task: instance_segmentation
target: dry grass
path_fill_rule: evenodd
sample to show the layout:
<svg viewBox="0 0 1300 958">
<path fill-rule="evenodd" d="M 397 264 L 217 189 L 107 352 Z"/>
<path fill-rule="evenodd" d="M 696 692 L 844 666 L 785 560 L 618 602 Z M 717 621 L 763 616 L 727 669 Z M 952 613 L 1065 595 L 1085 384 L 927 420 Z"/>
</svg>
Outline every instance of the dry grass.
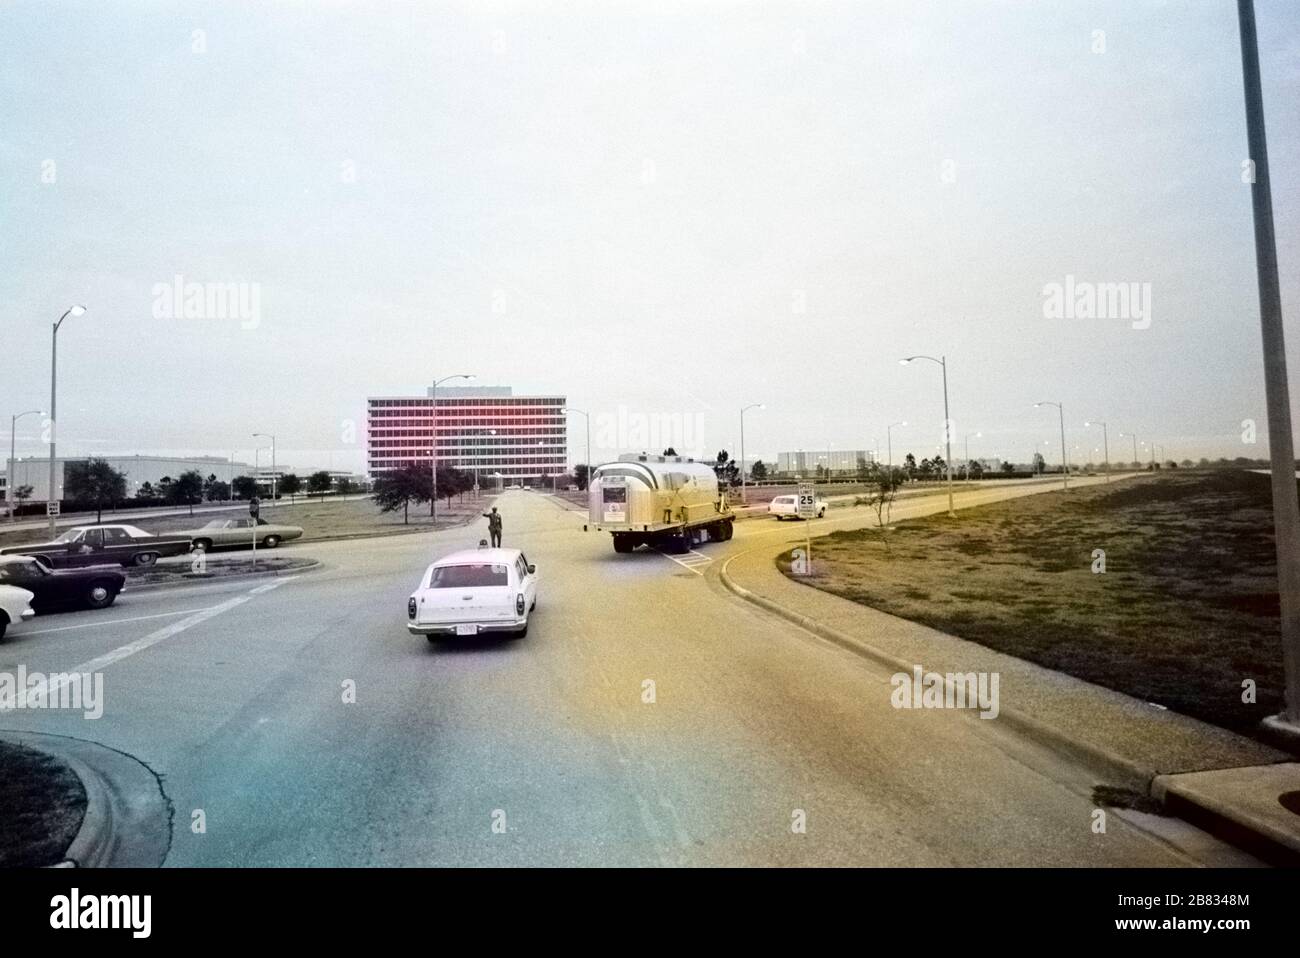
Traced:
<svg viewBox="0 0 1300 958">
<path fill-rule="evenodd" d="M 5 772 L 0 778 L 0 861 L 0 867 L 43 867 L 60 862 L 80 827 L 86 807 L 86 793 L 76 774 L 60 760 L 40 752 L 0 741 L 0 768 Z"/>
<path fill-rule="evenodd" d="M 1174 473 L 1063 493 L 1046 493 L 960 512 L 956 521 L 940 516 L 897 523 L 886 551 L 876 530 L 836 533 L 813 542 L 814 574 L 795 579 L 841 596 L 1229 728 L 1247 730 L 1282 707 L 1283 674 L 1270 490 L 1266 475 L 1227 471 Z M 1242 682 L 1250 678 L 1257 684 L 1257 704 L 1242 703 Z M 1106 573 L 1092 573 L 1094 549 L 1105 550 Z"/>
</svg>

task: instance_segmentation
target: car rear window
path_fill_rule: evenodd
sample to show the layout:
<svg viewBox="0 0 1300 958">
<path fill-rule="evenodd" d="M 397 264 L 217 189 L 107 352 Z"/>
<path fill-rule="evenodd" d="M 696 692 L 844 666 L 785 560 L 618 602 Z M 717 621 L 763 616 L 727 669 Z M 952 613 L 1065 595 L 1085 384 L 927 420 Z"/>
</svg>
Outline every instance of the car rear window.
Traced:
<svg viewBox="0 0 1300 958">
<path fill-rule="evenodd" d="M 430 581 L 430 588 L 454 588 L 504 586 L 509 586 L 508 566 L 502 564 L 441 565 L 434 569 Z"/>
</svg>

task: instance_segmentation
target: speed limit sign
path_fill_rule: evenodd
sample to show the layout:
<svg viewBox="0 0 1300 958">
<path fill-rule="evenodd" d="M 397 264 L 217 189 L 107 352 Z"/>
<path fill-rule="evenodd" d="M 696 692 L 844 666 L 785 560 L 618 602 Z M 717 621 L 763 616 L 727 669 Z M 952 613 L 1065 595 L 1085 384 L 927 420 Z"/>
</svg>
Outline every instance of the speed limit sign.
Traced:
<svg viewBox="0 0 1300 958">
<path fill-rule="evenodd" d="M 813 519 L 817 515 L 815 489 L 813 483 L 799 483 L 798 488 L 798 517 L 805 519 Z"/>
</svg>

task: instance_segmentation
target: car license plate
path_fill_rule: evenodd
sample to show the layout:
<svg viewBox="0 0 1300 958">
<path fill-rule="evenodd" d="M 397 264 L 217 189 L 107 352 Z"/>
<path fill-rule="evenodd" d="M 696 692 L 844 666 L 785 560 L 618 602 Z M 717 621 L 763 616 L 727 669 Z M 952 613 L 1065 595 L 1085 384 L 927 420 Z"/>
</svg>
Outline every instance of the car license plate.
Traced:
<svg viewBox="0 0 1300 958">
<path fill-rule="evenodd" d="M 477 624 L 458 624 L 456 628 L 456 635 L 476 635 L 478 630 Z"/>
</svg>

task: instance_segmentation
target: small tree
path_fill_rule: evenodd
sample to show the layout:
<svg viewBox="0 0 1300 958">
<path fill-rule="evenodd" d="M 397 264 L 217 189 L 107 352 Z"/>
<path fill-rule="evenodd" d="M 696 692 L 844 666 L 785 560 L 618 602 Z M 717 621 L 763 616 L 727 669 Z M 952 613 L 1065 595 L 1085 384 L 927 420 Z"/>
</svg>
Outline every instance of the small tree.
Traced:
<svg viewBox="0 0 1300 958">
<path fill-rule="evenodd" d="M 242 499 L 250 499 L 257 495 L 258 485 L 255 478 L 247 475 L 242 475 L 235 478 L 232 483 L 232 486 L 235 497 Z"/>
<path fill-rule="evenodd" d="M 1032 472 L 1037 475 L 1043 474 L 1046 469 L 1045 459 L 1041 453 L 1035 451 L 1032 462 Z"/>
<path fill-rule="evenodd" d="M 662 455 L 667 456 L 677 456 L 678 454 L 674 447 L 670 446 L 663 450 Z"/>
<path fill-rule="evenodd" d="M 282 494 L 288 494 L 291 498 L 291 503 L 296 502 L 296 495 L 301 491 L 303 483 L 300 477 L 293 473 L 289 473 L 280 477 L 278 484 L 278 491 Z"/>
<path fill-rule="evenodd" d="M 896 497 L 896 490 L 901 481 L 901 471 L 883 469 L 875 462 L 869 468 L 869 491 L 867 496 L 856 498 L 855 505 L 867 505 L 876 515 L 878 532 L 888 554 L 889 544 L 886 532 L 892 518 L 892 504 Z"/>
<path fill-rule="evenodd" d="M 220 480 L 215 480 L 208 483 L 206 493 L 206 497 L 208 501 L 224 501 L 230 498 L 230 487 L 227 482 Z"/>
<path fill-rule="evenodd" d="M 739 467 L 737 463 L 730 459 L 729 453 L 725 450 L 719 450 L 713 467 L 720 487 L 733 486 L 739 485 Z"/>
<path fill-rule="evenodd" d="M 768 476 L 767 466 L 760 460 L 756 460 L 750 470 L 750 477 L 752 481 L 759 482 L 766 480 Z"/>
<path fill-rule="evenodd" d="M 330 490 L 332 486 L 332 479 L 330 475 L 327 471 L 322 470 L 312 473 L 308 479 L 308 492 L 318 494 L 323 502 L 324 494 Z"/>
<path fill-rule="evenodd" d="M 17 508 L 21 509 L 24 503 L 32 497 L 34 490 L 32 485 L 28 484 L 15 486 L 13 493 L 14 497 L 18 504 Z"/>
<path fill-rule="evenodd" d="M 404 524 L 409 524 L 409 505 L 413 502 L 418 504 L 430 500 L 432 483 L 428 469 L 418 464 L 412 463 L 399 469 L 384 474 L 375 479 L 372 496 L 382 512 L 387 513 L 402 507 L 404 514 Z"/>
<path fill-rule="evenodd" d="M 145 481 L 139 487 L 136 494 L 136 498 L 145 499 L 154 498 L 156 494 L 151 482 Z"/>
<path fill-rule="evenodd" d="M 591 469 L 588 464 L 575 464 L 573 471 L 574 479 L 580 490 L 587 490 L 588 482 Z"/>
<path fill-rule="evenodd" d="M 167 498 L 169 502 L 179 505 L 188 505 L 191 517 L 193 514 L 193 507 L 196 502 L 202 501 L 204 481 L 201 473 L 196 470 L 190 470 L 183 473 L 176 479 L 167 484 Z"/>
<path fill-rule="evenodd" d="M 1014 474 L 1015 470 L 1015 465 L 1011 461 L 1007 460 L 1002 462 L 1001 469 L 1005 475 L 1010 476 Z"/>
<path fill-rule="evenodd" d="M 102 510 L 105 504 L 112 505 L 126 497 L 126 477 L 103 459 L 91 459 L 86 462 L 75 462 L 68 465 L 65 482 L 65 494 L 71 501 L 91 505 L 97 512 L 97 522 L 102 521 Z"/>
<path fill-rule="evenodd" d="M 973 477 L 977 480 L 983 478 L 984 469 L 983 464 L 976 460 L 971 460 L 967 462 L 966 471 L 966 476 Z"/>
<path fill-rule="evenodd" d="M 339 496 L 348 495 L 356 493 L 359 489 L 358 484 L 352 480 L 346 477 L 340 477 L 336 483 L 336 491 Z"/>
<path fill-rule="evenodd" d="M 917 465 L 914 454 L 908 453 L 905 458 L 904 463 L 904 471 L 908 480 L 914 479 L 917 471 Z"/>
</svg>

